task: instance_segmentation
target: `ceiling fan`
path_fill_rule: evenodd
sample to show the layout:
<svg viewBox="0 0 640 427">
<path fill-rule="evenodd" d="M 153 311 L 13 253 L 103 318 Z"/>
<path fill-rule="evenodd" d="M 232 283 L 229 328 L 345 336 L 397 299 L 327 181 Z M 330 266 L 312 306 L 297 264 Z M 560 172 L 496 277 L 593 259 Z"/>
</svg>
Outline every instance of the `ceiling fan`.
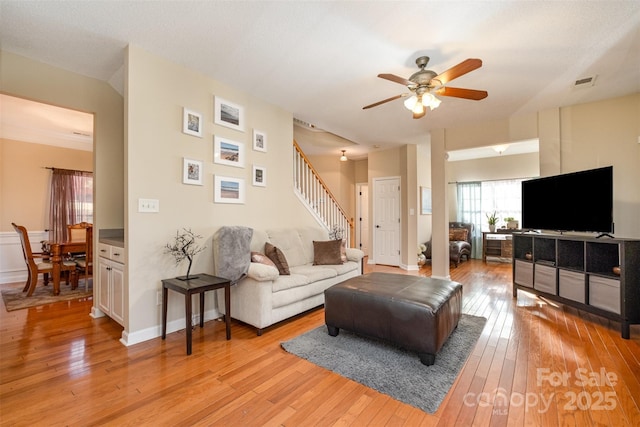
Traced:
<svg viewBox="0 0 640 427">
<path fill-rule="evenodd" d="M 470 58 L 439 74 L 425 68 L 430 58 L 426 56 L 422 56 L 416 59 L 416 63 L 420 69 L 407 79 L 391 74 L 379 74 L 378 77 L 397 83 L 406 85 L 411 93 L 400 94 L 366 106 L 362 109 L 368 109 L 401 98 L 410 96 L 404 103 L 406 108 L 412 111 L 414 120 L 423 117 L 426 113 L 426 107 L 437 108 L 441 102 L 434 94 L 480 101 L 488 96 L 487 91 L 460 88 L 446 87 L 447 83 L 482 66 L 482 59 Z"/>
</svg>

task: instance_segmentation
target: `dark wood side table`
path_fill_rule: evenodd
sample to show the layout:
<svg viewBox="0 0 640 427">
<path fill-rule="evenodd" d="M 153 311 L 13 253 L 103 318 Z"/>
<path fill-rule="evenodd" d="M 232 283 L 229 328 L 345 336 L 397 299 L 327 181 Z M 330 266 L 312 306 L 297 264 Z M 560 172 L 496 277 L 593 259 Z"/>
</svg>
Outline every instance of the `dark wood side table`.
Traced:
<svg viewBox="0 0 640 427">
<path fill-rule="evenodd" d="M 226 279 L 206 274 L 193 274 L 196 279 L 180 280 L 176 278 L 162 280 L 163 287 L 162 308 L 163 325 L 162 334 L 162 340 L 166 339 L 167 311 L 168 303 L 167 298 L 169 289 L 184 295 L 185 301 L 186 329 L 186 337 L 187 355 L 192 354 L 192 294 L 199 294 L 200 318 L 200 327 L 204 327 L 204 295 L 207 291 L 225 288 L 225 307 L 226 337 L 229 341 L 231 337 L 230 320 L 230 281 Z"/>
</svg>

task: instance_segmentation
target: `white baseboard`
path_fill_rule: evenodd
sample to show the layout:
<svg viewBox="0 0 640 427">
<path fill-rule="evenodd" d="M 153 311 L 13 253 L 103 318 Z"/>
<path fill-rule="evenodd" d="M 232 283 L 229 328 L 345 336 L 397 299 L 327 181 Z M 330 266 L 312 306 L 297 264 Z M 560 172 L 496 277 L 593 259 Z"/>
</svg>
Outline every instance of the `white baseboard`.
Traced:
<svg viewBox="0 0 640 427">
<path fill-rule="evenodd" d="M 122 336 L 120 341 L 123 345 L 128 346 L 134 345 L 142 342 L 161 337 L 162 333 L 162 325 L 158 325 L 132 333 L 128 333 L 126 330 L 122 332 Z M 167 334 L 181 330 L 185 328 L 185 317 L 167 322 Z M 204 314 L 204 322 L 216 319 L 223 315 L 216 309 L 206 310 Z M 199 313 L 192 314 L 192 325 L 199 325 Z"/>
</svg>

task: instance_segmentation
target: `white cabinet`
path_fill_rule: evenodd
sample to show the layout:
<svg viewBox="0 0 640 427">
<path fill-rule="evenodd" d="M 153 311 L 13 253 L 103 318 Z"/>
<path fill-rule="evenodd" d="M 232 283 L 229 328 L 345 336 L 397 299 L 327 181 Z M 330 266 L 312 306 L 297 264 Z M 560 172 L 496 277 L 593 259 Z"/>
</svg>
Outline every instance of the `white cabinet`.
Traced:
<svg viewBox="0 0 640 427">
<path fill-rule="evenodd" d="M 124 249 L 119 247 L 100 243 L 99 248 L 98 276 L 99 280 L 98 302 L 98 306 L 100 310 L 120 324 L 124 326 L 125 305 L 124 290 L 124 265 L 122 261 L 124 260 Z"/>
</svg>

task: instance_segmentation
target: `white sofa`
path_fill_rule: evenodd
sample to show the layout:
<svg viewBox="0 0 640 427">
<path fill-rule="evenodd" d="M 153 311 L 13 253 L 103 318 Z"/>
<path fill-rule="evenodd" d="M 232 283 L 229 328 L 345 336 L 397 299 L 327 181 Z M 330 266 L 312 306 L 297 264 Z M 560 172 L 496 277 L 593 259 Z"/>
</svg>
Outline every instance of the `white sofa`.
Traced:
<svg viewBox="0 0 640 427">
<path fill-rule="evenodd" d="M 263 231 L 254 229 L 251 244 L 251 251 L 265 253 L 265 243 L 269 242 L 281 250 L 285 256 L 290 269 L 290 275 L 280 275 L 276 268 L 257 263 L 251 262 L 247 275 L 231 288 L 231 317 L 256 327 L 258 335 L 262 335 L 262 329 L 313 308 L 324 304 L 324 290 L 347 279 L 362 274 L 362 263 L 363 253 L 360 249 L 346 248 L 347 261 L 338 265 L 313 265 L 314 257 L 313 241 L 329 241 L 328 232 L 320 228 L 306 227 L 295 228 L 277 229 Z M 224 300 L 224 291 L 218 290 L 217 300 L 219 313 L 225 313 Z"/>
</svg>

